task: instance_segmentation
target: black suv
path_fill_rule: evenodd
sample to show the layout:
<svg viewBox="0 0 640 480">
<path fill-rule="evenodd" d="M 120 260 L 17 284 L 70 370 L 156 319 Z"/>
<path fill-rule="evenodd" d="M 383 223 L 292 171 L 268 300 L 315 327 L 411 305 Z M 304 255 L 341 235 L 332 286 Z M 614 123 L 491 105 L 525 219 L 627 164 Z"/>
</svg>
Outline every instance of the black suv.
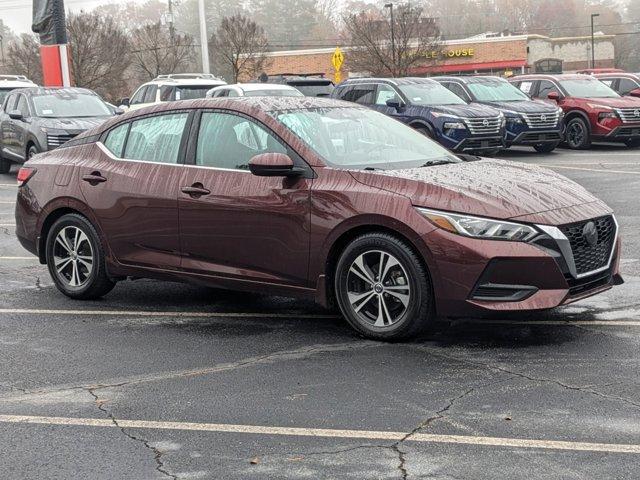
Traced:
<svg viewBox="0 0 640 480">
<path fill-rule="evenodd" d="M 347 80 L 337 86 L 331 97 L 366 105 L 405 123 L 437 141 L 452 151 L 494 154 L 504 147 L 504 115 L 499 111 L 489 106 L 478 104 L 469 104 L 437 82 L 426 78 L 364 78 Z"/>
<path fill-rule="evenodd" d="M 514 145 L 532 146 L 536 151 L 547 153 L 553 151 L 563 139 L 564 122 L 562 109 L 554 104 L 540 100 L 533 100 L 526 94 L 502 78 L 491 76 L 479 76 L 475 77 L 432 77 L 437 81 L 467 102 L 488 105 L 501 111 L 506 117 L 505 143 L 507 147 Z"/>
<path fill-rule="evenodd" d="M 118 113 L 101 99 L 94 91 L 81 88 L 55 88 L 34 87 L 13 90 L 7 95 L 0 111 L 0 173 L 8 173 L 12 163 L 23 163 L 37 153 L 56 148 L 80 133 L 101 123 Z"/>
<path fill-rule="evenodd" d="M 259 77 L 258 81 L 264 83 L 270 83 L 285 84 L 293 87 L 297 89 L 306 96 L 326 97 L 330 96 L 334 88 L 334 84 L 331 80 L 324 78 L 324 73 L 298 74 L 285 73 L 271 76 L 263 75 Z"/>
</svg>

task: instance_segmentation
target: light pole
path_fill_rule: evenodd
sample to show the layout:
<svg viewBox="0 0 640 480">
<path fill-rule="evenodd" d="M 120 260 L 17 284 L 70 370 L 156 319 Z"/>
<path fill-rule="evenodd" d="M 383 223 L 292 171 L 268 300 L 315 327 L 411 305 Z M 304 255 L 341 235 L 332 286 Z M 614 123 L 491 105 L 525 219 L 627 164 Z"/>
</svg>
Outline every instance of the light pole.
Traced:
<svg viewBox="0 0 640 480">
<path fill-rule="evenodd" d="M 395 39 L 394 21 L 393 10 L 393 3 L 388 3 L 384 5 L 385 8 L 389 8 L 390 12 L 390 18 L 391 36 L 392 56 L 393 66 L 393 70 L 392 74 L 395 75 L 396 67 Z"/>
<path fill-rule="evenodd" d="M 600 14 L 591 14 L 591 68 L 595 68 L 595 50 L 594 31 L 594 18 L 600 16 Z"/>
<path fill-rule="evenodd" d="M 205 9 L 204 0 L 198 0 L 199 14 L 200 36 L 203 73 L 210 73 L 209 60 L 207 31 L 206 26 Z"/>
</svg>

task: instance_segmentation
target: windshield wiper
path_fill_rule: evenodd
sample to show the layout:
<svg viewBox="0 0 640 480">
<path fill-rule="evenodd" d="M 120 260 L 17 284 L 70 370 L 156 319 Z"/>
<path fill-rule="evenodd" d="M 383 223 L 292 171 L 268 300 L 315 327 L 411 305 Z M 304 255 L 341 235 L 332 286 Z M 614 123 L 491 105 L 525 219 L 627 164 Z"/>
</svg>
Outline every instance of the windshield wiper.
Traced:
<svg viewBox="0 0 640 480">
<path fill-rule="evenodd" d="M 445 164 L 456 163 L 452 161 L 445 159 L 435 159 L 427 161 L 420 167 L 426 167 L 438 165 L 443 165 Z"/>
</svg>

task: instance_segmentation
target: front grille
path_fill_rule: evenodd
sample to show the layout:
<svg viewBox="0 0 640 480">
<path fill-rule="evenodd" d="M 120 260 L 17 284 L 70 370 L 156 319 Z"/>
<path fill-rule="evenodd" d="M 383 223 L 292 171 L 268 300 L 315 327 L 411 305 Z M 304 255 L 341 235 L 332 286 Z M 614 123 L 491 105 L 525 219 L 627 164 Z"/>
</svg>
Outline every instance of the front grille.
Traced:
<svg viewBox="0 0 640 480">
<path fill-rule="evenodd" d="M 551 113 L 547 113 L 542 112 L 538 113 L 524 113 L 522 114 L 527 124 L 530 128 L 549 128 L 557 126 L 559 120 L 560 114 L 559 112 Z"/>
<path fill-rule="evenodd" d="M 465 139 L 457 149 L 458 150 L 468 151 L 483 150 L 501 148 L 504 146 L 503 141 L 501 137 L 493 138 L 469 138 Z"/>
<path fill-rule="evenodd" d="M 640 108 L 621 108 L 619 109 L 615 109 L 623 123 L 640 123 Z"/>
<path fill-rule="evenodd" d="M 78 134 L 47 134 L 47 143 L 50 149 L 56 148 L 62 145 L 76 136 Z"/>
<path fill-rule="evenodd" d="M 463 120 L 472 134 L 476 135 L 495 134 L 499 133 L 501 126 L 502 121 L 501 117 L 488 117 L 484 118 L 464 118 Z"/>
<path fill-rule="evenodd" d="M 567 281 L 570 287 L 569 290 L 569 295 L 574 296 L 579 295 L 604 286 L 611 284 L 612 280 L 611 272 L 609 269 L 608 271 L 581 279 L 578 280 L 567 277 Z"/>
<path fill-rule="evenodd" d="M 534 132 L 527 132 L 517 139 L 520 141 L 525 142 L 542 142 L 561 141 L 562 139 L 560 132 L 546 132 L 542 133 Z"/>
<path fill-rule="evenodd" d="M 618 136 L 627 136 L 631 137 L 636 136 L 640 136 L 640 125 L 639 125 L 635 127 L 620 127 L 613 132 L 613 135 Z"/>
<path fill-rule="evenodd" d="M 582 275 L 602 268 L 607 266 L 609 261 L 614 244 L 616 233 L 616 226 L 613 217 L 609 215 L 591 220 L 584 221 L 566 225 L 559 227 L 562 232 L 568 239 L 571 247 L 577 274 Z M 584 231 L 586 225 L 591 222 L 594 222 L 597 235 L 597 239 L 593 245 L 589 243 Z"/>
</svg>

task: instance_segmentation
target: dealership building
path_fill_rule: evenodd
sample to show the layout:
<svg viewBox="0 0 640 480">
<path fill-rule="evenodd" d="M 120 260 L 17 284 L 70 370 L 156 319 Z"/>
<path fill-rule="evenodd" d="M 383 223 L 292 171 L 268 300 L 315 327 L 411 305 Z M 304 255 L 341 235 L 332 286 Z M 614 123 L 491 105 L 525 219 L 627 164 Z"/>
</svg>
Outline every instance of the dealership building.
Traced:
<svg viewBox="0 0 640 480">
<path fill-rule="evenodd" d="M 591 36 L 551 38 L 543 35 L 520 35 L 487 33 L 464 39 L 444 41 L 436 48 L 425 55 L 425 62 L 415 67 L 411 74 L 417 76 L 425 76 L 441 74 L 486 74 L 509 75 L 519 73 L 574 71 L 590 67 L 591 55 Z M 299 50 L 277 51 L 268 53 L 269 63 L 265 73 L 272 75 L 287 73 L 301 74 L 322 73 L 329 78 L 333 78 L 335 71 L 332 64 L 332 57 L 335 47 Z M 614 35 L 596 34 L 594 38 L 596 67 L 614 67 Z M 342 68 L 342 78 L 366 75 L 368 72 L 350 72 L 348 68 L 349 47 L 342 48 L 345 58 L 345 64 Z"/>
</svg>

